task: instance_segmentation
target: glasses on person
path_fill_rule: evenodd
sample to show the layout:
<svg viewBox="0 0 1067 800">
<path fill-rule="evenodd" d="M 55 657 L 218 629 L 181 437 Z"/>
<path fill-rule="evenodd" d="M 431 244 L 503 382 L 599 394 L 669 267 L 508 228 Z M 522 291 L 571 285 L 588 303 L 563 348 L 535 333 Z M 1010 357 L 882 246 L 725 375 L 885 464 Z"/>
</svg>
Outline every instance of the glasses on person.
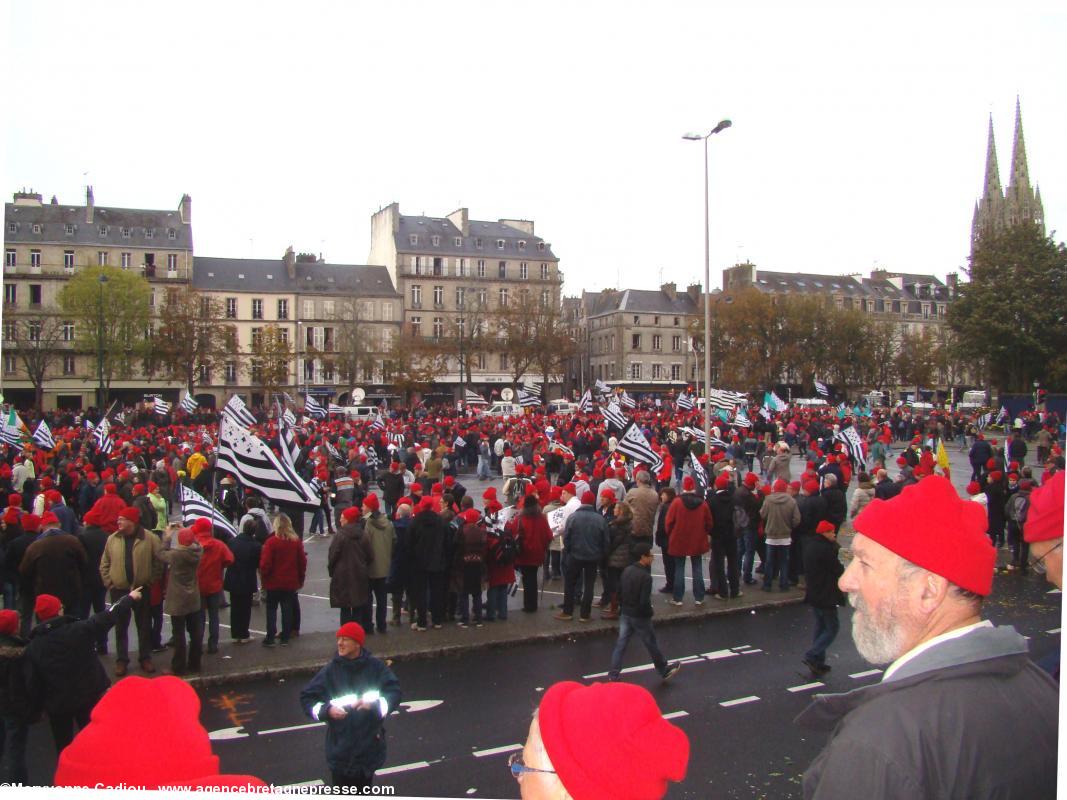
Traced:
<svg viewBox="0 0 1067 800">
<path fill-rule="evenodd" d="M 1061 541 L 1051 548 L 1043 555 L 1035 559 L 1032 555 L 1028 559 L 1029 567 L 1034 570 L 1034 572 L 1040 575 L 1044 575 L 1047 571 L 1047 566 L 1045 562 L 1047 556 L 1062 546 L 1063 542 Z"/>
<path fill-rule="evenodd" d="M 525 773 L 536 773 L 557 774 L 554 770 L 539 769 L 526 766 L 523 760 L 523 756 L 521 752 L 515 752 L 510 755 L 507 763 L 512 776 L 517 780 Z"/>
</svg>

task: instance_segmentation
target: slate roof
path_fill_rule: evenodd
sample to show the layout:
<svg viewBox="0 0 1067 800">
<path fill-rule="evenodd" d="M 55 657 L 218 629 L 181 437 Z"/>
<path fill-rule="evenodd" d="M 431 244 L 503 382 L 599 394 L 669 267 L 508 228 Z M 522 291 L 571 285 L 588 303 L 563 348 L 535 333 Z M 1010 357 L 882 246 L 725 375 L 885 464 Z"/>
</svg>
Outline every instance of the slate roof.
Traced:
<svg viewBox="0 0 1067 800">
<path fill-rule="evenodd" d="M 319 262 L 297 262 L 295 266 L 295 279 L 291 280 L 281 259 L 245 259 L 194 256 L 192 286 L 197 289 L 214 291 L 275 292 L 280 293 L 350 295 L 365 297 L 382 297 L 399 298 L 385 266 L 332 264 Z"/>
<path fill-rule="evenodd" d="M 755 278 L 755 286 L 762 291 L 771 292 L 824 294 L 830 292 L 859 297 L 866 295 L 862 284 L 854 276 L 825 275 L 805 273 L 792 273 L 757 270 Z"/>
<path fill-rule="evenodd" d="M 94 223 L 86 223 L 86 207 L 62 204 L 20 205 L 5 202 L 5 242 L 9 244 L 40 244 L 147 248 L 192 250 L 192 225 L 182 223 L 179 211 L 132 209 L 94 206 Z M 39 234 L 32 233 L 34 222 L 42 226 Z M 122 228 L 129 228 L 130 238 L 122 236 Z M 175 239 L 168 238 L 168 230 L 175 230 Z M 65 233 L 68 224 L 73 226 L 73 234 Z M 146 234 L 146 228 L 154 231 L 151 239 Z M 10 231 L 10 223 L 16 223 L 16 231 Z M 107 230 L 105 235 L 100 234 L 101 225 Z"/>
<path fill-rule="evenodd" d="M 582 298 L 586 308 L 587 315 L 591 317 L 616 312 L 673 315 L 688 315 L 698 313 L 699 305 L 684 291 L 679 291 L 673 301 L 663 290 L 647 290 L 625 289 L 611 293 L 593 292 L 584 292 Z"/>
<path fill-rule="evenodd" d="M 399 230 L 394 236 L 398 252 L 455 256 L 492 258 L 493 256 L 511 258 L 526 258 L 531 261 L 544 260 L 558 260 L 547 243 L 542 238 L 497 221 L 487 221 L 469 220 L 469 236 L 463 237 L 459 228 L 446 218 L 400 215 Z M 496 241 L 502 238 L 506 243 L 503 249 L 497 249 Z M 418 235 L 418 242 L 414 246 L 410 242 L 410 235 Z M 526 250 L 519 250 L 519 241 L 526 241 Z M 431 239 L 435 235 L 439 236 L 439 244 L 434 246 Z M 479 237 L 483 244 L 480 248 L 476 247 L 475 242 Z M 454 243 L 457 237 L 463 239 L 459 247 Z M 545 244 L 545 250 L 537 249 L 540 242 Z"/>
</svg>

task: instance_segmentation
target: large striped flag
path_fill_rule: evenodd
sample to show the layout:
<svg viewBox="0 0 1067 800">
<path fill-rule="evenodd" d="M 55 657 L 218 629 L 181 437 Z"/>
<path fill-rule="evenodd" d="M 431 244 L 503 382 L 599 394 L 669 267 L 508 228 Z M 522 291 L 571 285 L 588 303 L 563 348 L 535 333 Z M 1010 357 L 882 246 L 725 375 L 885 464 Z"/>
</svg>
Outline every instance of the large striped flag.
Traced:
<svg viewBox="0 0 1067 800">
<path fill-rule="evenodd" d="M 688 458 L 688 465 L 691 473 L 698 487 L 699 491 L 703 494 L 706 490 L 708 486 L 708 478 L 707 473 L 704 467 L 691 451 Z"/>
<path fill-rule="evenodd" d="M 22 447 L 24 434 L 26 427 L 16 412 L 12 407 L 4 423 L 1 435 L 3 442 L 13 447 Z"/>
<path fill-rule="evenodd" d="M 592 409 L 592 398 L 590 389 L 586 389 L 578 404 L 577 413 L 589 413 Z"/>
<path fill-rule="evenodd" d="M 833 436 L 834 440 L 844 442 L 852 460 L 854 465 L 859 469 L 866 470 L 866 459 L 861 438 L 855 427 L 850 426 L 838 432 Z"/>
<path fill-rule="evenodd" d="M 729 411 L 733 410 L 736 406 L 747 400 L 747 396 L 743 394 L 726 390 L 715 389 L 713 388 L 710 395 L 710 406 L 719 409 Z"/>
<path fill-rule="evenodd" d="M 53 435 L 44 419 L 41 419 L 32 437 L 33 441 L 41 448 L 46 450 L 50 450 L 54 449 L 56 445 Z"/>
<path fill-rule="evenodd" d="M 385 429 L 385 423 L 381 415 L 379 413 L 369 426 L 369 430 L 377 432 Z"/>
<path fill-rule="evenodd" d="M 598 394 L 605 395 L 610 394 L 611 390 L 610 386 L 609 386 L 600 379 L 596 379 L 594 389 Z"/>
<path fill-rule="evenodd" d="M 529 394 L 532 394 L 541 397 L 543 390 L 543 386 L 541 382 L 525 381 L 524 386 Z"/>
<path fill-rule="evenodd" d="M 295 463 L 300 453 L 300 448 L 291 429 L 295 423 L 295 416 L 292 416 L 290 412 L 287 410 L 282 416 L 279 425 L 279 433 L 280 451 L 290 467 L 295 471 Z M 290 416 L 292 417 L 292 422 L 288 421 Z"/>
<path fill-rule="evenodd" d="M 314 419 L 324 419 L 328 415 L 326 410 L 311 394 L 305 394 L 304 413 Z"/>
<path fill-rule="evenodd" d="M 279 459 L 263 441 L 237 424 L 227 415 L 221 420 L 217 468 L 234 473 L 242 484 L 259 491 L 270 500 L 279 503 L 319 507 L 319 500 L 310 487 L 283 458 Z"/>
<path fill-rule="evenodd" d="M 1006 424 L 1010 422 L 1010 416 L 1005 406 L 1002 405 L 999 411 L 996 419 L 994 424 Z"/>
<path fill-rule="evenodd" d="M 549 446 L 549 450 L 556 452 L 565 457 L 574 458 L 574 453 L 572 449 L 554 440 Z"/>
<path fill-rule="evenodd" d="M 216 531 L 232 537 L 238 535 L 238 530 L 226 517 L 223 512 L 198 493 L 184 484 L 179 484 L 180 491 L 179 498 L 181 509 L 182 524 L 187 527 L 192 525 L 199 518 L 206 518 L 211 520 Z"/>
<path fill-rule="evenodd" d="M 764 407 L 768 408 L 771 411 L 779 411 L 784 409 L 785 405 L 775 392 L 765 392 L 764 397 Z"/>
<path fill-rule="evenodd" d="M 328 403 L 328 414 L 338 414 L 344 412 L 344 408 L 338 404 L 332 403 Z"/>
<path fill-rule="evenodd" d="M 232 395 L 227 402 L 222 411 L 222 415 L 229 418 L 240 426 L 251 427 L 256 424 L 256 419 L 248 409 L 242 399 L 236 395 Z"/>
<path fill-rule="evenodd" d="M 525 407 L 536 407 L 541 405 L 541 400 L 539 396 L 526 390 L 525 388 L 520 387 L 518 391 L 518 398 L 520 406 Z"/>
<path fill-rule="evenodd" d="M 978 417 L 976 421 L 976 428 L 981 431 L 985 429 L 992 421 L 992 412 L 990 411 Z"/>
<path fill-rule="evenodd" d="M 752 427 L 752 423 L 745 412 L 745 411 L 738 407 L 732 424 L 737 427 L 746 428 Z"/>
<path fill-rule="evenodd" d="M 678 396 L 676 404 L 679 409 L 686 411 L 692 411 L 695 406 L 693 398 L 687 390 L 686 392 Z"/>
<path fill-rule="evenodd" d="M 817 393 L 824 397 L 829 397 L 829 391 L 826 385 L 821 382 L 817 379 L 814 379 L 814 385 Z"/>
<path fill-rule="evenodd" d="M 197 401 L 187 392 L 181 401 L 180 404 L 181 409 L 190 414 L 195 412 L 198 407 Z"/>
<path fill-rule="evenodd" d="M 98 424 L 94 432 L 93 437 L 96 443 L 98 452 L 106 455 L 110 453 L 114 447 L 110 437 L 110 423 L 105 415 Z"/>
<path fill-rule="evenodd" d="M 170 413 L 171 409 L 171 405 L 162 398 L 157 396 L 154 400 L 154 413 L 161 416 L 164 416 Z"/>
<path fill-rule="evenodd" d="M 297 423 L 297 419 L 294 413 L 290 408 L 286 408 L 282 414 L 282 418 L 286 424 L 293 428 Z"/>
<path fill-rule="evenodd" d="M 620 432 L 627 427 L 627 421 L 618 404 L 613 402 L 605 407 L 601 407 L 601 412 L 605 419 L 609 424 L 614 425 Z"/>
<path fill-rule="evenodd" d="M 653 472 L 657 472 L 662 466 L 662 458 L 653 450 L 644 434 L 634 421 L 631 421 L 622 432 L 618 439 L 617 450 L 633 458 L 637 461 L 645 463 L 652 467 Z"/>
<path fill-rule="evenodd" d="M 486 405 L 488 404 L 486 400 L 476 392 L 468 388 L 465 391 L 465 402 L 469 405 Z"/>
<path fill-rule="evenodd" d="M 623 406 L 629 409 L 635 409 L 637 406 L 637 402 L 624 390 L 620 396 L 620 400 Z"/>
</svg>

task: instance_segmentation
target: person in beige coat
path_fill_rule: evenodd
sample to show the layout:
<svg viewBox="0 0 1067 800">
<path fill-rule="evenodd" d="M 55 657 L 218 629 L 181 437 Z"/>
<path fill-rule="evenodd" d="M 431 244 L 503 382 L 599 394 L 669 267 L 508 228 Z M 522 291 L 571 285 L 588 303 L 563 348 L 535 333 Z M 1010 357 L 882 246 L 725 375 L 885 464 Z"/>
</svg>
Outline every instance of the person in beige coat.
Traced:
<svg viewBox="0 0 1067 800">
<path fill-rule="evenodd" d="M 853 494 L 849 509 L 849 514 L 850 518 L 855 518 L 867 505 L 875 496 L 875 492 L 874 485 L 869 476 L 866 472 L 861 472 L 858 477 L 858 484 Z"/>
<path fill-rule="evenodd" d="M 170 616 L 174 642 L 174 652 L 171 663 L 171 670 L 174 675 L 183 676 L 187 669 L 192 672 L 200 672 L 204 629 L 203 619 L 200 613 L 201 603 L 197 572 L 203 550 L 191 528 L 177 530 L 178 526 L 172 524 L 163 535 L 165 548 L 161 553 L 162 560 L 170 565 L 170 569 L 163 611 Z M 189 640 L 187 653 L 186 632 Z"/>
<path fill-rule="evenodd" d="M 624 501 L 633 513 L 632 528 L 632 537 L 637 540 L 645 539 L 651 542 L 653 531 L 653 527 L 660 502 L 659 495 L 651 486 L 651 480 L 648 472 L 640 469 L 635 475 L 635 486 L 626 493 Z"/>
</svg>

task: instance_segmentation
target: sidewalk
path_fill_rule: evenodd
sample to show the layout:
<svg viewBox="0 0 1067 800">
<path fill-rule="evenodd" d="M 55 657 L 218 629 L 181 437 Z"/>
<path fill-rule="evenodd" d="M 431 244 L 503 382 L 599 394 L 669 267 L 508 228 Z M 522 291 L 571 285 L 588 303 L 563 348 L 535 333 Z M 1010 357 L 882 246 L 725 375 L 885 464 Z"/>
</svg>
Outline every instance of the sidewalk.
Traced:
<svg viewBox="0 0 1067 800">
<path fill-rule="evenodd" d="M 497 648 L 520 642 L 552 642 L 581 636 L 614 635 L 618 621 L 600 619 L 595 606 L 590 623 L 560 621 L 553 618 L 554 610 L 545 603 L 534 615 L 511 609 L 507 621 L 487 623 L 481 628 L 460 628 L 453 623 L 423 632 L 413 632 L 406 621 L 399 626 L 389 625 L 388 634 L 367 636 L 366 647 L 377 656 L 393 661 L 455 656 L 487 648 Z M 263 648 L 261 636 L 244 645 L 232 644 L 224 631 L 218 655 L 204 655 L 202 674 L 186 678 L 193 687 L 201 688 L 259 680 L 312 674 L 326 664 L 335 653 L 335 637 L 333 632 L 306 633 L 292 640 L 289 647 Z M 653 600 L 656 626 L 703 620 L 726 614 L 749 612 L 795 604 L 802 601 L 803 590 L 763 592 L 758 585 L 743 587 L 743 597 L 725 602 L 708 595 L 703 607 L 695 607 L 690 593 L 682 607 L 667 606 L 666 595 L 657 592 Z M 172 649 L 154 655 L 156 675 L 168 673 Z M 113 675 L 114 657 L 107 655 L 100 658 L 109 675 Z M 141 674 L 135 660 L 130 663 L 130 675 Z"/>
</svg>

